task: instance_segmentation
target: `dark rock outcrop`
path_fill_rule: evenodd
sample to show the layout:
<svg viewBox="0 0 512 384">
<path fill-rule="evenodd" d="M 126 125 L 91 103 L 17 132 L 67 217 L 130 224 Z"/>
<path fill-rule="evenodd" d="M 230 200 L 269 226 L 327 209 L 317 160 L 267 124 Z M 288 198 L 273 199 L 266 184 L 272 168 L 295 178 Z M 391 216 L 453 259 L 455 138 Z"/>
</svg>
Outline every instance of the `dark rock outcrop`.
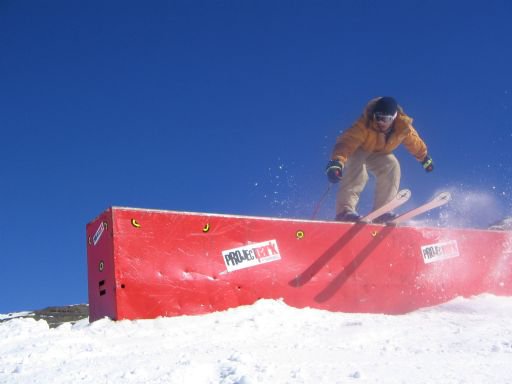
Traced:
<svg viewBox="0 0 512 384">
<path fill-rule="evenodd" d="M 9 316 L 0 320 L 0 322 L 3 322 L 11 320 L 15 318 L 33 318 L 37 320 L 45 320 L 52 329 L 66 322 L 74 323 L 79 320 L 89 317 L 89 306 L 86 304 L 80 304 L 78 305 L 74 305 L 58 307 L 49 307 L 20 315 L 18 316 Z"/>
</svg>

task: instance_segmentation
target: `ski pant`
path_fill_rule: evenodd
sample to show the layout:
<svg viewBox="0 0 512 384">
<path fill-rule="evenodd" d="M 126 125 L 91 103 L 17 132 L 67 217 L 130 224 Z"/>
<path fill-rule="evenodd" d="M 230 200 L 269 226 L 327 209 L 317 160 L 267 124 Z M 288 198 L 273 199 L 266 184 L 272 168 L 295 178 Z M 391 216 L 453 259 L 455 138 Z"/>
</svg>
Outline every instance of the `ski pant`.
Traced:
<svg viewBox="0 0 512 384">
<path fill-rule="evenodd" d="M 373 209 L 377 209 L 391 200 L 396 196 L 399 188 L 401 174 L 400 165 L 397 159 L 393 154 L 373 153 L 357 149 L 349 158 L 344 166 L 341 184 L 338 190 L 336 202 L 336 215 L 347 212 L 356 212 L 356 208 L 359 200 L 359 196 L 366 186 L 368 179 L 368 171 L 376 177 L 376 184 Z"/>
</svg>

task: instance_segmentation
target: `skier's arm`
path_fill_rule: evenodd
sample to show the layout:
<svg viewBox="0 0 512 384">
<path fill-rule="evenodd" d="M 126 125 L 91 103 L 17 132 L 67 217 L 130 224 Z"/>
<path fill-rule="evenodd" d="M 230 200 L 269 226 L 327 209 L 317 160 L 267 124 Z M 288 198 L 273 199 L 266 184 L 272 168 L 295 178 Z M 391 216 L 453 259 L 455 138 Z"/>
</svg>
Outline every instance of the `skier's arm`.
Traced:
<svg viewBox="0 0 512 384">
<path fill-rule="evenodd" d="M 364 141 L 367 135 L 367 131 L 361 121 L 358 121 L 352 126 L 338 137 L 335 145 L 333 149 L 331 159 L 340 161 L 344 165 L 350 156 Z"/>
<path fill-rule="evenodd" d="M 423 140 L 420 137 L 417 132 L 412 125 L 409 125 L 410 131 L 406 138 L 404 139 L 403 143 L 407 150 L 420 162 L 424 161 L 424 160 L 427 155 L 427 147 Z"/>
</svg>

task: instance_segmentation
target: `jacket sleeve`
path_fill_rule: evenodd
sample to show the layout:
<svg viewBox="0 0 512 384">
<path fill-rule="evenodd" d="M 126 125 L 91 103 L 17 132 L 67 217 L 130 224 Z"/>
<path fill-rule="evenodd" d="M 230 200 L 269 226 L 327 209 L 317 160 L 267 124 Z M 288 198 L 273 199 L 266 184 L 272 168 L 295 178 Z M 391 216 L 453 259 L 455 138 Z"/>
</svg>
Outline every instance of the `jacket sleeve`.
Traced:
<svg viewBox="0 0 512 384">
<path fill-rule="evenodd" d="M 423 161 L 426 155 L 428 150 L 426 145 L 412 125 L 409 125 L 410 131 L 404 140 L 403 143 L 406 149 L 419 161 Z"/>
<path fill-rule="evenodd" d="M 361 145 L 365 140 L 368 132 L 364 125 L 363 119 L 361 118 L 355 123 L 349 129 L 345 131 L 337 138 L 336 143 L 334 147 L 332 152 L 331 159 L 335 160 L 339 160 L 343 164 L 345 164 L 347 160 L 354 151 L 361 146 Z"/>
</svg>

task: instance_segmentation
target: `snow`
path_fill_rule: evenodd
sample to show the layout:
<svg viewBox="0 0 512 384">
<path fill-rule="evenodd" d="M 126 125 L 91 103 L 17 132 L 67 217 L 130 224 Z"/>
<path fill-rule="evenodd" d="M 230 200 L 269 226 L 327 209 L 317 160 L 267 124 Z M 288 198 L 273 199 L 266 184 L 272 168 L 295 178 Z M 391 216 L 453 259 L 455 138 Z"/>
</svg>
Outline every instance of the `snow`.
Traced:
<svg viewBox="0 0 512 384">
<path fill-rule="evenodd" d="M 335 313 L 316 309 L 296 309 L 276 300 L 262 300 L 252 305 L 206 315 L 117 322 L 105 318 L 90 324 L 87 320 L 50 329 L 45 321 L 19 317 L 0 323 L 0 383 L 195 383 L 408 383 L 512 383 L 512 297 L 481 295 L 473 298 L 458 298 L 445 304 L 399 316 L 368 314 Z"/>
</svg>

